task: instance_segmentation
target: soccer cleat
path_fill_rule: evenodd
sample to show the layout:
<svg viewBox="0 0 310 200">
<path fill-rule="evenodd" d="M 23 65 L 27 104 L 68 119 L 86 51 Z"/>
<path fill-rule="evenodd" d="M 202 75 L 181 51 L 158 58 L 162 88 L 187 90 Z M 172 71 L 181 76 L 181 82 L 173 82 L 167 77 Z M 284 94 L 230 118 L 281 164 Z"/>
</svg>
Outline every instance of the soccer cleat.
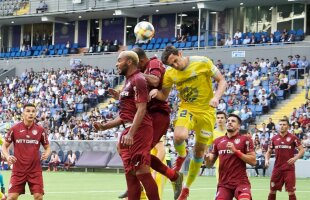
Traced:
<svg viewBox="0 0 310 200">
<path fill-rule="evenodd" d="M 128 197 L 128 192 L 127 189 L 124 193 L 118 196 L 119 199 L 123 199 Z"/>
<path fill-rule="evenodd" d="M 188 154 L 188 150 L 186 150 L 186 156 L 184 157 L 182 157 L 178 156 L 174 164 L 173 169 L 173 170 L 178 171 L 180 171 L 181 168 L 183 163 L 184 162 Z"/>
<path fill-rule="evenodd" d="M 178 177 L 176 181 L 174 182 L 172 182 L 174 191 L 174 199 L 177 200 L 177 199 L 179 196 L 182 190 L 183 177 L 183 173 L 177 172 L 176 172 L 178 175 Z"/>
<path fill-rule="evenodd" d="M 182 190 L 180 196 L 176 199 L 179 200 L 187 200 L 187 198 L 189 195 L 189 188 L 182 188 Z"/>
</svg>

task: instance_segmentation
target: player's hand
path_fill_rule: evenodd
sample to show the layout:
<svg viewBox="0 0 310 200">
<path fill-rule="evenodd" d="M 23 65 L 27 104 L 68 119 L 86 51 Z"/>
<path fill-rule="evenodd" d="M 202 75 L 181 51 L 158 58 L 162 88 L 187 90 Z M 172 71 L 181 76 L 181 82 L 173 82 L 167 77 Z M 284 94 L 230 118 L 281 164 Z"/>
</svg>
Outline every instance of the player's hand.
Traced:
<svg viewBox="0 0 310 200">
<path fill-rule="evenodd" d="M 127 146 L 131 146 L 133 143 L 133 136 L 132 135 L 128 133 L 129 134 L 124 135 L 121 139 L 121 144 Z"/>
<path fill-rule="evenodd" d="M 103 122 L 94 122 L 93 125 L 97 131 L 103 131 L 107 129 L 106 125 L 104 124 L 101 123 Z"/>
<path fill-rule="evenodd" d="M 47 160 L 47 159 L 49 155 L 45 152 L 43 152 L 41 156 L 41 160 Z"/>
<path fill-rule="evenodd" d="M 154 98 L 156 98 L 156 97 L 158 94 L 159 90 L 157 89 L 152 89 L 149 93 L 149 101 Z"/>
<path fill-rule="evenodd" d="M 233 152 L 233 153 L 237 151 L 237 150 L 232 142 L 227 142 L 227 146 L 226 144 L 227 149 Z"/>
<path fill-rule="evenodd" d="M 290 165 L 292 165 L 296 162 L 296 158 L 294 157 L 292 158 L 291 158 L 286 162 Z"/>
<path fill-rule="evenodd" d="M 9 155 L 11 156 L 8 156 L 6 160 L 7 160 L 8 164 L 10 165 L 14 164 L 17 160 L 16 157 Z"/>
<path fill-rule="evenodd" d="M 268 168 L 270 164 L 269 160 L 265 160 L 265 167 Z"/>
<path fill-rule="evenodd" d="M 119 91 L 116 90 L 112 88 L 108 88 L 108 93 L 109 91 L 110 96 L 116 100 L 119 100 L 119 95 L 120 95 Z"/>
<path fill-rule="evenodd" d="M 219 103 L 219 99 L 217 97 L 214 97 L 210 100 L 209 104 L 211 107 L 216 108 L 218 107 Z"/>
</svg>

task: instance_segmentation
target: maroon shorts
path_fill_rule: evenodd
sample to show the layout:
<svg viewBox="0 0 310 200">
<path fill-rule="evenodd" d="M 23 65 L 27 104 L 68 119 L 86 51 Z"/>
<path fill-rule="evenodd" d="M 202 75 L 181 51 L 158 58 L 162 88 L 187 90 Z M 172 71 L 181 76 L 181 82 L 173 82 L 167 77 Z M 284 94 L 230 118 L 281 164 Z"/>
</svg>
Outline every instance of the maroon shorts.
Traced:
<svg viewBox="0 0 310 200">
<path fill-rule="evenodd" d="M 152 126 L 148 125 L 142 125 L 137 131 L 133 138 L 134 140 L 133 145 L 129 146 L 125 146 L 119 143 L 120 153 L 124 166 L 125 172 L 127 173 L 131 171 L 135 171 L 139 169 L 141 165 L 146 165 L 150 166 L 150 153 L 153 136 L 153 130 Z M 123 132 L 122 131 L 121 138 L 128 133 L 128 132 L 130 128 L 126 128 Z"/>
<path fill-rule="evenodd" d="M 8 193 L 14 193 L 25 194 L 25 184 L 28 183 L 31 194 L 37 193 L 44 194 L 43 179 L 42 172 L 30 172 L 26 173 L 20 172 L 12 172 L 12 173 L 10 181 Z"/>
<path fill-rule="evenodd" d="M 240 194 L 245 193 L 249 194 L 251 197 L 251 186 L 246 184 L 242 184 L 244 185 L 238 185 L 236 188 L 232 189 L 218 186 L 220 187 L 217 188 L 216 199 L 217 200 L 233 200 L 234 196 L 237 200 Z"/>
<path fill-rule="evenodd" d="M 152 118 L 153 128 L 153 135 L 152 148 L 160 141 L 163 135 L 167 135 L 166 134 L 170 124 L 170 115 L 166 112 L 151 112 L 150 114 Z"/>
<path fill-rule="evenodd" d="M 293 192 L 297 189 L 295 188 L 296 184 L 296 180 L 295 171 L 291 170 L 288 171 L 278 170 L 274 168 L 274 170 L 273 170 L 270 182 L 270 190 L 275 191 L 277 190 L 282 191 L 282 188 L 285 182 L 285 190 L 288 192 Z"/>
</svg>

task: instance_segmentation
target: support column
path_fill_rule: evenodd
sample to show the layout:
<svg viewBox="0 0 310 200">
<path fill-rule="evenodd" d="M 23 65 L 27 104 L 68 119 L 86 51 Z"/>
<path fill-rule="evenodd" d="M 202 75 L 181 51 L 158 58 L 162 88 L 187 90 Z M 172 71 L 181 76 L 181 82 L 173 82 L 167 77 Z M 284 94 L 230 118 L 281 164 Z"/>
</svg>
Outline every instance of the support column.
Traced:
<svg viewBox="0 0 310 200">
<path fill-rule="evenodd" d="M 102 25 L 103 22 L 102 21 L 104 20 L 100 19 L 98 20 L 99 26 L 98 38 L 98 42 L 100 42 L 102 39 L 102 33 L 103 29 L 102 31 L 103 23 Z"/>
<path fill-rule="evenodd" d="M 87 20 L 87 40 L 86 45 L 88 49 L 90 46 L 90 30 L 91 26 L 90 28 L 91 22 L 90 20 Z"/>
<path fill-rule="evenodd" d="M 78 35 L 79 21 L 75 21 L 75 28 L 74 32 L 75 30 L 74 39 L 74 43 L 78 43 Z"/>
</svg>

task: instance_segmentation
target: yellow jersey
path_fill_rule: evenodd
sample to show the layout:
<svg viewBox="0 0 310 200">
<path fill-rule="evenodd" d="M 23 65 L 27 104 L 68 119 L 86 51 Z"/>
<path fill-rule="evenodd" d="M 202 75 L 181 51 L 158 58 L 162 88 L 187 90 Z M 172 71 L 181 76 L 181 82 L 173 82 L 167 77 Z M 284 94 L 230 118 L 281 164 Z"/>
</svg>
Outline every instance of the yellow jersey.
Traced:
<svg viewBox="0 0 310 200">
<path fill-rule="evenodd" d="M 214 129 L 213 134 L 213 141 L 218 138 L 225 135 L 226 133 L 226 129 L 225 131 L 221 131 L 218 129 Z"/>
<path fill-rule="evenodd" d="M 174 84 L 176 85 L 176 89 L 178 90 L 180 99 L 181 99 L 180 107 L 186 108 L 193 112 L 205 112 L 206 110 L 215 109 L 208 105 L 210 101 L 213 97 L 212 77 L 218 73 L 219 71 L 209 58 L 201 56 L 190 56 L 188 66 L 184 70 L 180 71 L 175 69 L 171 67 L 168 67 L 164 75 L 163 84 L 163 88 L 171 89 Z"/>
</svg>

